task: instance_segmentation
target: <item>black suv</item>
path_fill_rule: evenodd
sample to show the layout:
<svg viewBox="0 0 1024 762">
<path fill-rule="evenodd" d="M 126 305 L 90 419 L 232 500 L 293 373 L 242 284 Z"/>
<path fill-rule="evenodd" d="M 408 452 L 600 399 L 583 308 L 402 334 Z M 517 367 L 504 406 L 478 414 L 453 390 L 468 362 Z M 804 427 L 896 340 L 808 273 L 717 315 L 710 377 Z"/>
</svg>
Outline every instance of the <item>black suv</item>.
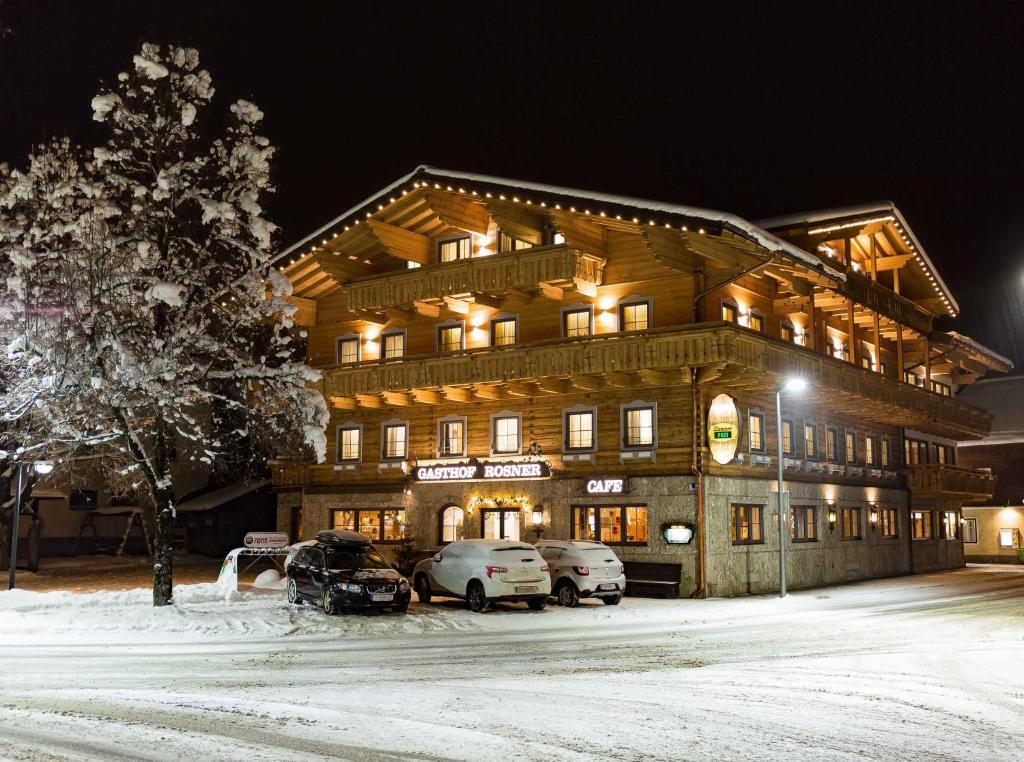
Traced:
<svg viewBox="0 0 1024 762">
<path fill-rule="evenodd" d="M 306 600 L 319 602 L 327 614 L 334 614 L 343 609 L 364 610 L 374 608 L 391 608 L 397 612 L 405 612 L 408 608 L 411 596 L 408 580 L 401 576 L 371 544 L 369 539 L 358 533 L 347 531 L 322 531 L 316 534 L 316 543 L 300 548 L 286 569 L 288 603 L 299 604 Z"/>
</svg>

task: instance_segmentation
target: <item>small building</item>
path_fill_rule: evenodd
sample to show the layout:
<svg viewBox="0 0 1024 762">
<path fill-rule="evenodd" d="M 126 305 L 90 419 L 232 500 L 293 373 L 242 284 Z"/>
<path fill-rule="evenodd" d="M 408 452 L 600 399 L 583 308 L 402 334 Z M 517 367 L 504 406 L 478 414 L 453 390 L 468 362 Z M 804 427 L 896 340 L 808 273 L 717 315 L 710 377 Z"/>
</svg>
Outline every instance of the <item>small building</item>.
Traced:
<svg viewBox="0 0 1024 762">
<path fill-rule="evenodd" d="M 729 213 L 421 166 L 284 251 L 278 265 L 293 286 L 297 323 L 308 332 L 308 362 L 322 371 L 321 389 L 331 409 L 327 464 L 284 459 L 272 463 L 272 485 L 278 496 L 278 529 L 305 539 L 328 527 L 361 531 L 387 551 L 408 539 L 421 552 L 472 537 L 597 539 L 615 546 L 625 562 L 655 564 L 679 581 L 681 596 L 737 595 L 778 588 L 777 444 L 782 444 L 790 586 L 803 587 L 963 566 L 959 511 L 964 500 L 989 500 L 994 481 L 990 474 L 957 466 L 957 443 L 987 436 L 991 416 L 956 397 L 960 388 L 987 371 L 1007 372 L 1007 360 L 934 327 L 938 316 L 956 317 L 958 304 L 899 210 L 890 203 L 790 216 L 755 224 Z M 806 380 L 806 392 L 782 395 L 782 426 L 776 424 L 776 392 L 790 376 Z"/>
<path fill-rule="evenodd" d="M 991 433 L 984 439 L 960 443 L 961 462 L 974 468 L 989 470 L 998 480 L 992 498 L 982 504 L 964 506 L 964 547 L 966 560 L 970 562 L 1024 563 L 1024 376 L 1011 376 L 1003 378 L 983 379 L 963 392 L 961 398 L 988 410 L 993 416 Z"/>
</svg>

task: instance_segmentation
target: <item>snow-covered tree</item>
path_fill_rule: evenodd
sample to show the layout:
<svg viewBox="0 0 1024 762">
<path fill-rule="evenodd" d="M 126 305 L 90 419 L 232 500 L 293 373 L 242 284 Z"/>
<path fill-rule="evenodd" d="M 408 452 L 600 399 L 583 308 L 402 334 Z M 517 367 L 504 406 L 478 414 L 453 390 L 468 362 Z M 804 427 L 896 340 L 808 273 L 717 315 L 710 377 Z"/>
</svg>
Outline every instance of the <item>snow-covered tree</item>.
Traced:
<svg viewBox="0 0 1024 762">
<path fill-rule="evenodd" d="M 270 163 L 275 149 L 257 131 L 264 114 L 253 104 L 241 99 L 219 114 L 213 109 L 214 87 L 195 50 L 146 44 L 114 86 L 103 89 L 92 101 L 93 116 L 109 130 L 109 138 L 88 157 L 63 140 L 36 150 L 24 171 L 0 169 L 0 369 L 0 458 L 49 459 L 65 470 L 86 455 L 109 476 L 130 483 L 152 498 L 155 518 L 154 604 L 171 603 L 172 567 L 169 543 L 174 504 L 171 476 L 175 461 L 186 458 L 209 464 L 234 457 L 310 448 L 319 461 L 324 458 L 327 409 L 293 331 L 289 282 L 271 265 L 274 226 L 263 217 L 261 195 L 271 192 Z"/>
</svg>

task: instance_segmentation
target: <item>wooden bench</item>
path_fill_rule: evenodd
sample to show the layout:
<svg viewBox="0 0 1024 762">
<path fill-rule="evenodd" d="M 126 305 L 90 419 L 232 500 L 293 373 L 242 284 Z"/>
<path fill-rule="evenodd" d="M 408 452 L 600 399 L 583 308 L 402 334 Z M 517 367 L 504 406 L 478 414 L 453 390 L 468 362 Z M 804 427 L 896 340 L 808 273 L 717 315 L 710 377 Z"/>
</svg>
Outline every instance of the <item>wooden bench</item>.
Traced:
<svg viewBox="0 0 1024 762">
<path fill-rule="evenodd" d="M 623 565 L 626 578 L 626 594 L 631 596 L 667 598 L 678 598 L 682 564 L 625 561 Z"/>
</svg>

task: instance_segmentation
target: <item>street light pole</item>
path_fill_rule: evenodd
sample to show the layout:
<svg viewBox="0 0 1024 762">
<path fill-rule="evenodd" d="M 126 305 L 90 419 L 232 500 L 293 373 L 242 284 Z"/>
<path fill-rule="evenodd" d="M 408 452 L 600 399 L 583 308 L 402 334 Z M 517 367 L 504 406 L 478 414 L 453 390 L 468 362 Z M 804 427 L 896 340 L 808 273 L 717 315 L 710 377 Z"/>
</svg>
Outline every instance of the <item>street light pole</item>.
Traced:
<svg viewBox="0 0 1024 762">
<path fill-rule="evenodd" d="M 14 465 L 16 470 L 16 493 L 12 519 L 12 533 L 10 555 L 8 591 L 14 589 L 16 580 L 16 569 L 19 533 L 19 519 L 21 507 L 21 500 L 23 485 L 23 476 L 24 468 L 22 463 L 15 461 Z"/>
<path fill-rule="evenodd" d="M 781 398 L 782 388 L 777 388 L 776 393 L 776 423 L 777 445 L 777 482 L 779 529 L 779 597 L 783 599 L 786 595 L 785 531 L 785 515 L 783 499 L 783 478 L 784 474 L 783 451 L 783 435 L 781 409 Z"/>
</svg>

